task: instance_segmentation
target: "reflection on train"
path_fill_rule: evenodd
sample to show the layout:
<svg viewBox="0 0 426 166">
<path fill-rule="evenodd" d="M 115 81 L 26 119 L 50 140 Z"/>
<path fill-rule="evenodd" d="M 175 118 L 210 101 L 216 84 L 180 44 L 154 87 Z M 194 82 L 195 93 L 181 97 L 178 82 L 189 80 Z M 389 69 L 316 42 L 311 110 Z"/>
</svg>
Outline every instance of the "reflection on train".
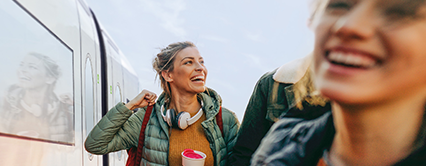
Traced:
<svg viewBox="0 0 426 166">
<path fill-rule="evenodd" d="M 125 165 L 127 155 L 125 151 L 119 151 L 102 156 L 92 155 L 85 151 L 83 144 L 88 133 L 107 111 L 118 102 L 123 102 L 137 95 L 139 90 L 137 77 L 128 62 L 106 32 L 97 21 L 94 14 L 83 0 L 3 0 L 0 6 L 0 20 L 2 24 L 0 35 L 0 51 L 2 55 L 0 62 L 0 69 L 1 73 L 0 82 L 0 165 L 39 166 L 43 165 L 52 166 L 71 166 L 82 165 L 86 166 L 119 165 Z"/>
</svg>

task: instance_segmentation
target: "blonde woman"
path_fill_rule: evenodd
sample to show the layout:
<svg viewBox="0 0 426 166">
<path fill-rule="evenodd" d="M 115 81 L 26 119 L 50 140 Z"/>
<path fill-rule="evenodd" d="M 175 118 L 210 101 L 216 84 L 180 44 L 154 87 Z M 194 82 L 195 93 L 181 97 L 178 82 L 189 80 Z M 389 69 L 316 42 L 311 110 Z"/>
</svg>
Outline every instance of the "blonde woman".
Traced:
<svg viewBox="0 0 426 166">
<path fill-rule="evenodd" d="M 178 42 L 171 44 L 162 50 L 154 60 L 153 65 L 160 79 L 164 91 L 155 102 L 157 95 L 149 91 L 144 90 L 127 104 L 119 103 L 106 114 L 90 133 L 85 143 L 86 150 L 95 154 L 104 154 L 137 146 L 142 122 L 148 105 L 153 105 L 153 110 L 146 128 L 141 165 L 182 165 L 181 152 L 185 149 L 193 149 L 207 154 L 205 165 L 222 166 L 226 164 L 227 159 L 235 142 L 236 133 L 239 127 L 239 123 L 234 113 L 223 107 L 222 108 L 223 136 L 215 118 L 221 108 L 222 101 L 220 97 L 214 90 L 204 87 L 207 76 L 207 69 L 204 64 L 204 60 L 195 46 L 192 42 Z M 137 108 L 143 108 L 135 113 L 131 111 Z"/>
<path fill-rule="evenodd" d="M 312 65 L 312 54 L 310 54 L 287 63 L 272 71 L 265 73 L 257 82 L 245 111 L 243 121 L 237 135 L 237 139 L 232 154 L 229 158 L 229 165 L 243 166 L 250 165 L 250 161 L 254 152 L 255 152 L 263 138 L 275 122 L 282 118 L 293 117 L 298 117 L 306 119 L 311 119 L 321 115 L 326 111 L 330 109 L 330 105 L 327 100 L 316 94 L 313 86 L 311 77 L 312 73 L 310 69 Z M 310 16 L 308 20 L 308 25 L 311 29 L 313 21 L 321 6 L 320 0 L 310 0 Z"/>
<path fill-rule="evenodd" d="M 426 39 L 426 2 L 421 0 L 330 0 L 325 2 L 325 11 L 319 16 L 315 31 L 316 37 L 313 72 L 315 88 L 324 96 L 330 99 L 332 107 L 329 112 L 318 118 L 311 120 L 306 120 L 295 118 L 277 122 L 265 138 L 256 152 L 251 165 L 376 165 L 426 165 L 425 127 L 426 81 L 426 71 L 424 65 L 426 61 L 426 50 L 424 46 Z"/>
</svg>

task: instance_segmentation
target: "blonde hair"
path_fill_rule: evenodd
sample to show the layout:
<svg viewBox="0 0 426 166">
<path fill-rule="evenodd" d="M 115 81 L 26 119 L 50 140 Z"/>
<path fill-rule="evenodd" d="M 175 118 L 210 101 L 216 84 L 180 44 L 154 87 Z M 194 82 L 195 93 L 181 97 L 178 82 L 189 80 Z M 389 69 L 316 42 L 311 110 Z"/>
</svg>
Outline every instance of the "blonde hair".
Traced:
<svg viewBox="0 0 426 166">
<path fill-rule="evenodd" d="M 156 76 L 157 75 L 161 82 L 161 86 L 163 90 L 165 93 L 165 98 L 170 98 L 171 96 L 170 84 L 164 79 L 161 73 L 163 71 L 173 71 L 174 67 L 173 63 L 175 59 L 175 56 L 182 50 L 188 47 L 195 47 L 195 46 L 192 42 L 188 41 L 183 41 L 185 42 L 178 42 L 169 44 L 168 46 L 162 49 L 161 48 L 161 52 L 157 54 L 153 61 L 152 66 L 153 64 L 153 68 L 156 72 Z"/>
<path fill-rule="evenodd" d="M 311 105 L 318 105 L 325 106 L 325 105 L 328 101 L 328 99 L 324 98 L 315 88 L 313 84 L 312 68 L 312 64 L 311 63 L 301 79 L 293 85 L 293 90 L 294 96 L 296 103 L 296 107 L 300 109 L 304 109 L 302 103 L 305 101 Z M 318 14 L 320 14 L 325 7 L 327 0 L 311 0 L 309 4 L 310 17 L 309 18 L 310 22 L 316 21 Z M 313 58 L 312 54 L 310 58 Z"/>
<path fill-rule="evenodd" d="M 327 99 L 320 95 L 320 94 L 315 88 L 313 84 L 312 69 L 311 70 L 312 64 L 310 64 L 307 70 L 303 76 L 299 81 L 294 84 L 293 92 L 296 103 L 296 107 L 300 109 L 304 109 L 302 104 L 304 100 L 305 101 L 311 105 L 318 105 L 325 106 L 325 105 L 328 101 L 328 99 Z"/>
</svg>

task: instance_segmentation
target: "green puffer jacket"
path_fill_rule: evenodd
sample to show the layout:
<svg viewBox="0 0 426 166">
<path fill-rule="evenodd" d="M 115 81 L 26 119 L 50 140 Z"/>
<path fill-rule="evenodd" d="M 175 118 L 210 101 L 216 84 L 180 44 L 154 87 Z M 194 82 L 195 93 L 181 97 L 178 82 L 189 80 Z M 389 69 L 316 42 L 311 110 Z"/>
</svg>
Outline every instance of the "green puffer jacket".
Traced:
<svg viewBox="0 0 426 166">
<path fill-rule="evenodd" d="M 85 147 L 88 152 L 95 154 L 104 154 L 137 146 L 141 127 L 146 108 L 140 110 L 133 114 L 131 110 L 126 108 L 123 103 L 119 103 L 106 114 L 92 130 L 85 142 Z M 222 102 L 220 97 L 213 89 L 208 89 L 204 92 L 197 95 L 204 101 L 203 109 L 206 115 L 206 120 L 201 123 L 203 127 L 210 145 L 214 158 L 216 166 L 221 166 L 226 165 L 227 157 L 231 155 L 233 146 L 235 145 L 236 135 L 239 127 L 239 123 L 234 113 L 222 107 L 222 115 L 224 136 L 222 136 L 220 129 L 216 122 L 215 117 L 218 112 Z M 162 104 L 164 104 L 164 93 L 158 98 L 145 131 L 145 137 L 141 165 L 168 165 L 169 131 L 169 127 L 162 117 L 160 110 Z"/>
</svg>

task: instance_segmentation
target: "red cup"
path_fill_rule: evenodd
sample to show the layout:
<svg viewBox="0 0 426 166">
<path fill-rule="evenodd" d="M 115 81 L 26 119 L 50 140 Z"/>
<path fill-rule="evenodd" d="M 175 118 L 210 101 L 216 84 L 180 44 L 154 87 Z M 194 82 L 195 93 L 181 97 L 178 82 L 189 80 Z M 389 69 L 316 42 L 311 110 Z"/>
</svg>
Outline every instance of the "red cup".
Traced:
<svg viewBox="0 0 426 166">
<path fill-rule="evenodd" d="M 186 149 L 181 153 L 182 157 L 182 165 L 185 166 L 204 166 L 206 156 L 207 155 L 202 152 L 198 151 L 195 151 L 191 149 Z"/>
</svg>

